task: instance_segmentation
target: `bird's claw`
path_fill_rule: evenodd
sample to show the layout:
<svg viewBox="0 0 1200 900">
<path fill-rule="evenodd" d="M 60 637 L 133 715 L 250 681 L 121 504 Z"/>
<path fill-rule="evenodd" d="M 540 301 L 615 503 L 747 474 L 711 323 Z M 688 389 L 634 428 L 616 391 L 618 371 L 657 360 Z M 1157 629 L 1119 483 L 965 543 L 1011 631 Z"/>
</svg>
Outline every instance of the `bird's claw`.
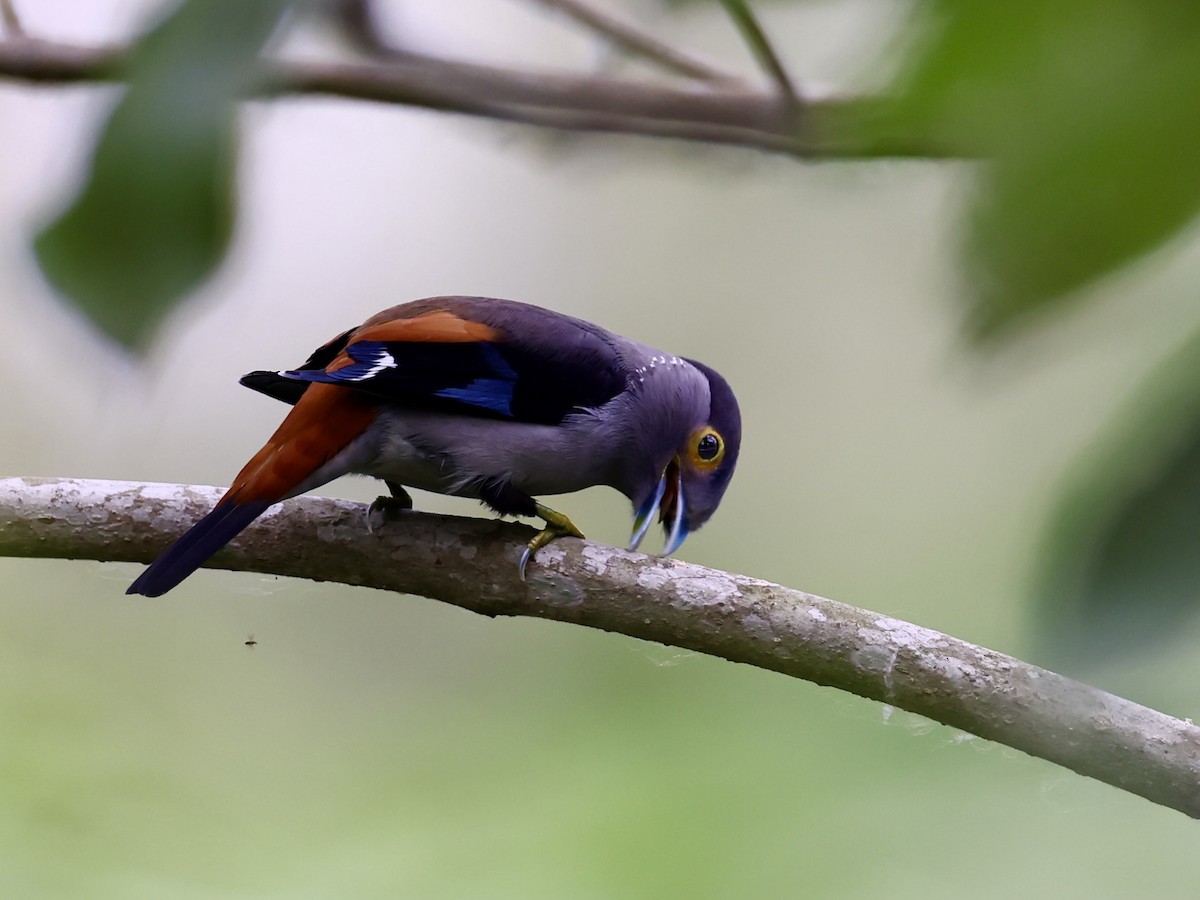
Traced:
<svg viewBox="0 0 1200 900">
<path fill-rule="evenodd" d="M 569 536 L 583 539 L 584 535 L 571 521 L 567 516 L 554 510 L 537 503 L 535 508 L 537 514 L 545 520 L 547 526 L 537 533 L 528 543 L 520 558 L 519 565 L 519 576 L 522 581 L 526 581 L 526 571 L 528 563 L 536 552 L 547 544 L 559 537 Z"/>
<path fill-rule="evenodd" d="M 413 509 L 413 502 L 411 496 L 401 487 L 388 481 L 388 486 L 391 492 L 391 496 L 378 496 L 368 507 L 366 521 L 368 533 L 375 535 L 376 531 L 388 522 L 395 521 L 405 512 Z"/>
</svg>

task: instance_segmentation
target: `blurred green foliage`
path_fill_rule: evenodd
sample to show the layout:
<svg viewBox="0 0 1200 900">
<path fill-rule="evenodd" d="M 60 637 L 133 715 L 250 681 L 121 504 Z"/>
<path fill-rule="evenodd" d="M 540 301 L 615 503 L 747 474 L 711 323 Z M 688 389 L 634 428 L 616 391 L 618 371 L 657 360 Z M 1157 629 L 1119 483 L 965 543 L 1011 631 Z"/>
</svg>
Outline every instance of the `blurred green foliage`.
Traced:
<svg viewBox="0 0 1200 900">
<path fill-rule="evenodd" d="M 1014 324 L 1021 317 L 1053 307 L 1077 289 L 1159 246 L 1193 218 L 1200 203 L 1200 170 L 1195 161 L 1200 139 L 1200 6 L 1171 0 L 1015 0 L 983 4 L 974 0 L 924 0 L 910 29 L 911 46 L 897 82 L 900 118 L 911 128 L 983 159 L 971 201 L 964 241 L 971 323 L 977 334 L 987 335 Z"/>
<path fill-rule="evenodd" d="M 1116 414 L 1109 429 L 1071 473 L 1069 485 L 1045 542 L 1036 595 L 1043 650 L 1065 664 L 1100 661 L 1147 652 L 1161 645 L 1194 614 L 1200 595 L 1200 552 L 1196 552 L 1200 528 L 1200 337 L 1197 333 L 1167 360 Z"/>
<path fill-rule="evenodd" d="M 233 186 L 236 156 L 235 100 L 246 91 L 255 73 L 258 54 L 288 3 L 282 0 L 190 0 L 139 42 L 129 63 L 127 89 L 99 138 L 88 180 L 71 206 L 36 238 L 36 250 L 47 277 L 110 336 L 128 348 L 144 348 L 159 321 L 182 294 L 205 278 L 223 257 L 233 227 Z"/>
</svg>

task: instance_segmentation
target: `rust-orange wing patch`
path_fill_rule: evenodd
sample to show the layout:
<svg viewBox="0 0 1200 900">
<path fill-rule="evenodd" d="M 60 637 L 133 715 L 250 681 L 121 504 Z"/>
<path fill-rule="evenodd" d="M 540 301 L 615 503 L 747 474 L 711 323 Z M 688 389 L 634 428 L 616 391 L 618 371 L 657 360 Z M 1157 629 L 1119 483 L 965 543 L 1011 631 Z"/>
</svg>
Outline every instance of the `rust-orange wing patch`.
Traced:
<svg viewBox="0 0 1200 900">
<path fill-rule="evenodd" d="M 290 495 L 367 428 L 375 416 L 378 405 L 365 395 L 330 384 L 312 384 L 269 440 L 243 468 L 222 500 L 243 503 L 258 501 L 275 502 Z"/>
<path fill-rule="evenodd" d="M 464 318 L 446 310 L 438 310 L 409 318 L 393 319 L 376 323 L 369 319 L 351 338 L 351 342 L 363 341 L 457 343 L 468 342 L 499 342 L 505 339 L 503 333 L 491 326 Z"/>
</svg>

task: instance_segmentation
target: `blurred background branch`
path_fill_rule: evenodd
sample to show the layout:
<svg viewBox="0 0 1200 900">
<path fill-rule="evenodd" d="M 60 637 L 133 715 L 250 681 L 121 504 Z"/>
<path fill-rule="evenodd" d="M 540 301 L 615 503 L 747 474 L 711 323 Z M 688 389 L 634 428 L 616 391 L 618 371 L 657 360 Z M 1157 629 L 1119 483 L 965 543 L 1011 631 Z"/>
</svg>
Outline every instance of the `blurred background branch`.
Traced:
<svg viewBox="0 0 1200 900">
<path fill-rule="evenodd" d="M 744 0 L 722 0 L 722 4 L 730 15 L 762 69 L 773 81 L 782 96 L 795 106 L 801 102 L 796 88 L 781 58 L 753 12 Z"/>
<path fill-rule="evenodd" d="M 562 13 L 590 29 L 607 42 L 631 55 L 656 64 L 666 71 L 705 82 L 723 83 L 729 86 L 739 85 L 743 80 L 738 74 L 659 39 L 629 19 L 602 5 L 586 0 L 534 0 L 544 6 Z M 355 0 L 365 4 L 367 0 Z"/>
<path fill-rule="evenodd" d="M 14 80 L 45 84 L 110 81 L 118 77 L 118 71 L 126 56 L 126 52 L 115 48 L 85 47 L 50 42 L 30 37 L 0 41 L 0 76 Z"/>
<path fill-rule="evenodd" d="M 337 582 L 429 597 L 489 616 L 532 616 L 588 626 L 741 662 L 837 688 L 907 710 L 1040 757 L 1200 819 L 1200 728 L 1022 661 L 916 625 L 761 580 L 564 538 L 538 552 L 527 583 L 518 579 L 516 561 L 531 529 L 499 520 L 410 514 L 381 533 L 368 533 L 362 504 L 310 497 L 286 501 L 245 532 L 213 560 L 220 568 Z M 126 482 L 10 478 L 0 480 L 0 556 L 146 562 L 211 508 L 222 492 L 216 488 Z"/>
<path fill-rule="evenodd" d="M 567 130 L 648 136 L 726 145 L 802 156 L 846 159 L 883 156 L 937 157 L 955 154 L 950 148 L 865 127 L 878 112 L 869 98 L 840 97 L 805 102 L 805 128 L 794 129 L 791 103 L 774 91 L 730 86 L 731 82 L 700 91 L 615 77 L 517 69 L 451 60 L 422 53 L 397 51 L 385 60 L 354 62 L 279 61 L 268 65 L 255 94 L 272 96 L 315 94 L 406 105 Z M 129 52 L 122 48 L 86 48 L 45 41 L 0 41 L 0 76 L 44 84 L 123 80 Z"/>
<path fill-rule="evenodd" d="M 606 5 L 588 0 L 530 0 L 582 26 L 608 46 L 632 58 L 641 59 L 668 73 L 705 83 L 733 88 L 745 87 L 745 80 L 737 73 L 659 38 L 629 17 Z M 408 51 L 385 38 L 380 29 L 377 17 L 377 5 L 371 0 L 331 0 L 329 8 L 334 20 L 361 50 L 385 57 L 403 55 Z"/>
<path fill-rule="evenodd" d="M 2 24 L 4 33 L 10 36 L 19 36 L 23 34 L 23 28 L 15 8 L 13 0 L 0 0 L 0 24 Z"/>
</svg>

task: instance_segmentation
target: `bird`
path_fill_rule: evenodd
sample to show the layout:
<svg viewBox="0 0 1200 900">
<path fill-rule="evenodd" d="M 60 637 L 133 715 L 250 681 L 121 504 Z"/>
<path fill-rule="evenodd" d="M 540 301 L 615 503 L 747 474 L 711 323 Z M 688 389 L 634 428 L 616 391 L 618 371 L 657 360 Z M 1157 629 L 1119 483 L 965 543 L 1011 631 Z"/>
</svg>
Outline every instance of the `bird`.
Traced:
<svg viewBox="0 0 1200 900">
<path fill-rule="evenodd" d="M 656 517 L 665 531 L 664 556 L 675 553 L 689 534 L 707 522 L 719 505 L 735 469 L 741 442 L 741 415 L 735 395 L 724 377 L 700 362 L 664 352 L 572 316 L 517 301 L 475 296 L 438 296 L 404 303 L 380 312 L 322 345 L 296 370 L 250 372 L 239 383 L 292 406 L 277 430 L 246 464 L 217 504 L 141 573 L 126 592 L 155 598 L 171 590 L 273 505 L 351 473 L 381 478 L 390 492 L 371 506 L 388 513 L 413 507 L 406 487 L 477 499 L 498 514 L 541 518 L 546 525 L 526 545 L 517 568 L 522 581 L 537 550 L 560 536 L 584 537 L 567 516 L 542 504 L 536 496 L 570 493 L 599 484 L 612 487 L 630 499 L 635 514 L 629 549 L 637 550 Z"/>
</svg>

